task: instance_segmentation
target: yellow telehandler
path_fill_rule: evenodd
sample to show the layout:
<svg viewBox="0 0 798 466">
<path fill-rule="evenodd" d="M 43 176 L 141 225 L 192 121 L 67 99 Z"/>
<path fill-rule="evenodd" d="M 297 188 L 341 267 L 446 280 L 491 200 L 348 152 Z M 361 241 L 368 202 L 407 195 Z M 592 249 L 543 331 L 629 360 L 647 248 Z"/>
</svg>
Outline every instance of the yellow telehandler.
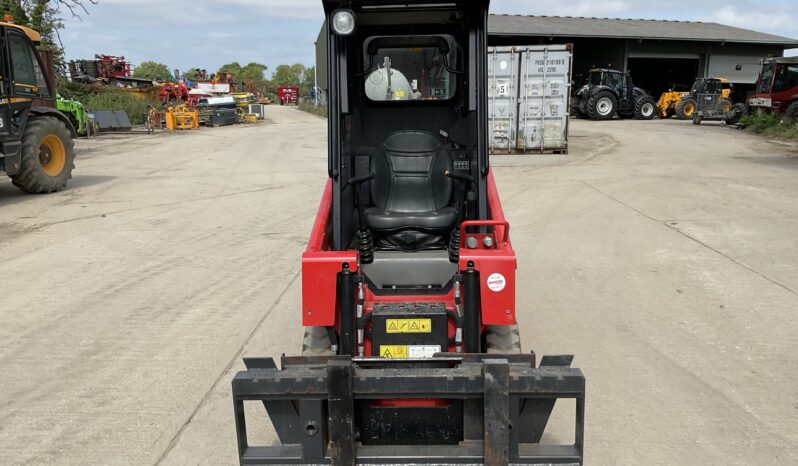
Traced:
<svg viewBox="0 0 798 466">
<path fill-rule="evenodd" d="M 672 91 L 666 92 L 662 94 L 658 102 L 658 107 L 660 118 L 669 118 L 675 115 L 678 118 L 682 120 L 691 120 L 696 109 L 696 95 L 720 89 L 723 100 L 723 108 L 727 111 L 731 109 L 733 104 L 731 97 L 732 85 L 726 78 L 720 77 L 715 78 L 698 78 L 693 85 L 690 92 Z"/>
</svg>

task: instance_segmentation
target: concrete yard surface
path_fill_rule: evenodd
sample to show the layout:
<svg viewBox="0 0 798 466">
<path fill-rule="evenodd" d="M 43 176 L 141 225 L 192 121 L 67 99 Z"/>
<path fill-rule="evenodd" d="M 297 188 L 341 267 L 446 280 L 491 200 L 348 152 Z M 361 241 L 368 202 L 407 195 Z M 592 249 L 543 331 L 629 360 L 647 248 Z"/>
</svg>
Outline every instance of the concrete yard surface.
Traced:
<svg viewBox="0 0 798 466">
<path fill-rule="evenodd" d="M 237 463 L 230 380 L 243 366 L 240 357 L 297 354 L 301 348 L 300 261 L 326 177 L 326 121 L 293 108 L 269 106 L 267 123 L 166 135 L 113 136 L 79 141 L 75 176 L 67 191 L 47 196 L 22 195 L 5 179 L 0 187 L 0 465 L 220 465 Z M 798 333 L 798 149 L 710 123 L 698 127 L 683 121 L 615 121 L 605 122 L 573 121 L 569 155 L 496 155 L 491 160 L 519 261 L 517 307 L 524 348 L 542 354 L 572 353 L 587 379 L 586 465 L 782 465 L 798 464 L 798 376 L 795 353 Z"/>
</svg>

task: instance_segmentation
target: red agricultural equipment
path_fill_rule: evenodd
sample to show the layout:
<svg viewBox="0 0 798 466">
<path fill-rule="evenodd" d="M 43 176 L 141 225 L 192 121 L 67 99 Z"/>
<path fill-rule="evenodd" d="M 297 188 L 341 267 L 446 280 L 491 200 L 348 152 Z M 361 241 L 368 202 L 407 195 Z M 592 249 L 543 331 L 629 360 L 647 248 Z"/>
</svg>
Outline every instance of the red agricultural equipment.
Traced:
<svg viewBox="0 0 798 466">
<path fill-rule="evenodd" d="M 132 77 L 132 68 L 130 63 L 126 61 L 124 56 L 115 56 L 100 54 L 102 55 L 95 55 L 95 63 L 96 63 L 99 76 L 104 79 L 123 78 L 128 78 Z"/>
<path fill-rule="evenodd" d="M 137 88 L 144 89 L 153 87 L 152 80 L 136 78 L 132 77 L 132 65 L 122 56 L 114 56 L 102 54 L 96 54 L 94 60 L 75 60 L 68 63 L 71 79 L 80 82 L 92 83 L 97 82 L 109 85 L 128 88 Z"/>
<path fill-rule="evenodd" d="M 282 357 L 280 369 L 272 358 L 248 358 L 232 384 L 240 465 L 295 464 L 389 464 L 582 465 L 586 381 L 580 369 L 570 367 L 573 356 L 545 356 L 538 361 L 534 353 L 522 353 L 516 317 L 516 255 L 489 162 L 487 108 L 487 36 L 488 0 L 322 0 L 329 26 L 327 63 L 329 88 L 328 179 L 302 262 L 302 321 L 305 328 L 302 356 Z M 277 436 L 277 445 L 248 435 L 246 403 L 265 406 Z M 557 400 L 572 399 L 575 430 L 554 435 L 543 445 L 541 439 Z"/>
<path fill-rule="evenodd" d="M 784 114 L 788 117 L 798 119 L 798 57 L 780 57 L 778 58 L 765 58 L 762 63 L 762 69 L 756 87 L 756 92 L 753 98 L 749 99 L 749 105 L 752 110 L 760 109 L 767 111 L 774 111 Z"/>
<path fill-rule="evenodd" d="M 161 103 L 172 102 L 188 102 L 190 99 L 190 90 L 185 83 L 173 83 L 165 82 L 167 83 L 162 83 L 159 92 L 159 99 Z"/>
<path fill-rule="evenodd" d="M 299 98 L 299 92 L 297 86 L 279 86 L 277 91 L 279 100 L 281 105 L 298 104 Z"/>
</svg>

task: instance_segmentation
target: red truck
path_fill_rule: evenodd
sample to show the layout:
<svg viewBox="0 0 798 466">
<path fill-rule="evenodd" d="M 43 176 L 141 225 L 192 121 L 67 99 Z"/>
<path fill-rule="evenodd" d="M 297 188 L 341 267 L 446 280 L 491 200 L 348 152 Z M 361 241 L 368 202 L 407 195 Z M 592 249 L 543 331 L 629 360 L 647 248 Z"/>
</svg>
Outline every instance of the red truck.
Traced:
<svg viewBox="0 0 798 466">
<path fill-rule="evenodd" d="M 281 105 L 294 104 L 298 104 L 299 100 L 299 94 L 297 86 L 278 86 L 278 97 Z"/>
<path fill-rule="evenodd" d="M 752 110 L 776 111 L 789 117 L 798 119 L 798 57 L 777 57 L 764 59 L 762 63 L 762 70 L 756 86 L 756 93 L 748 102 Z"/>
</svg>

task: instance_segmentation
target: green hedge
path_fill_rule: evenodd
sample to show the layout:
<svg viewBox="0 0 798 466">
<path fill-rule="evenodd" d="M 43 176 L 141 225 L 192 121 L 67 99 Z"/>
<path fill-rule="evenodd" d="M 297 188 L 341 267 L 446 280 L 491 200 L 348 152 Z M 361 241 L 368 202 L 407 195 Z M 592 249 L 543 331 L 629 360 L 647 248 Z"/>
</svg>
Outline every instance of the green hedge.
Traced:
<svg viewBox="0 0 798 466">
<path fill-rule="evenodd" d="M 299 109 L 306 112 L 325 118 L 327 118 L 328 114 L 328 110 L 326 106 L 317 107 L 311 102 L 303 100 L 299 104 Z"/>
<path fill-rule="evenodd" d="M 763 134 L 772 137 L 798 140 L 798 120 L 789 119 L 777 113 L 758 112 L 752 115 L 747 115 L 742 118 L 740 123 L 746 127 L 746 130 L 759 134 Z"/>
<path fill-rule="evenodd" d="M 81 102 L 88 112 L 99 110 L 125 110 L 132 124 L 142 124 L 146 122 L 147 114 L 150 106 L 160 106 L 160 103 L 154 100 L 141 100 L 110 86 L 95 84 L 82 84 L 60 79 L 57 84 L 58 93 L 66 99 Z"/>
</svg>

